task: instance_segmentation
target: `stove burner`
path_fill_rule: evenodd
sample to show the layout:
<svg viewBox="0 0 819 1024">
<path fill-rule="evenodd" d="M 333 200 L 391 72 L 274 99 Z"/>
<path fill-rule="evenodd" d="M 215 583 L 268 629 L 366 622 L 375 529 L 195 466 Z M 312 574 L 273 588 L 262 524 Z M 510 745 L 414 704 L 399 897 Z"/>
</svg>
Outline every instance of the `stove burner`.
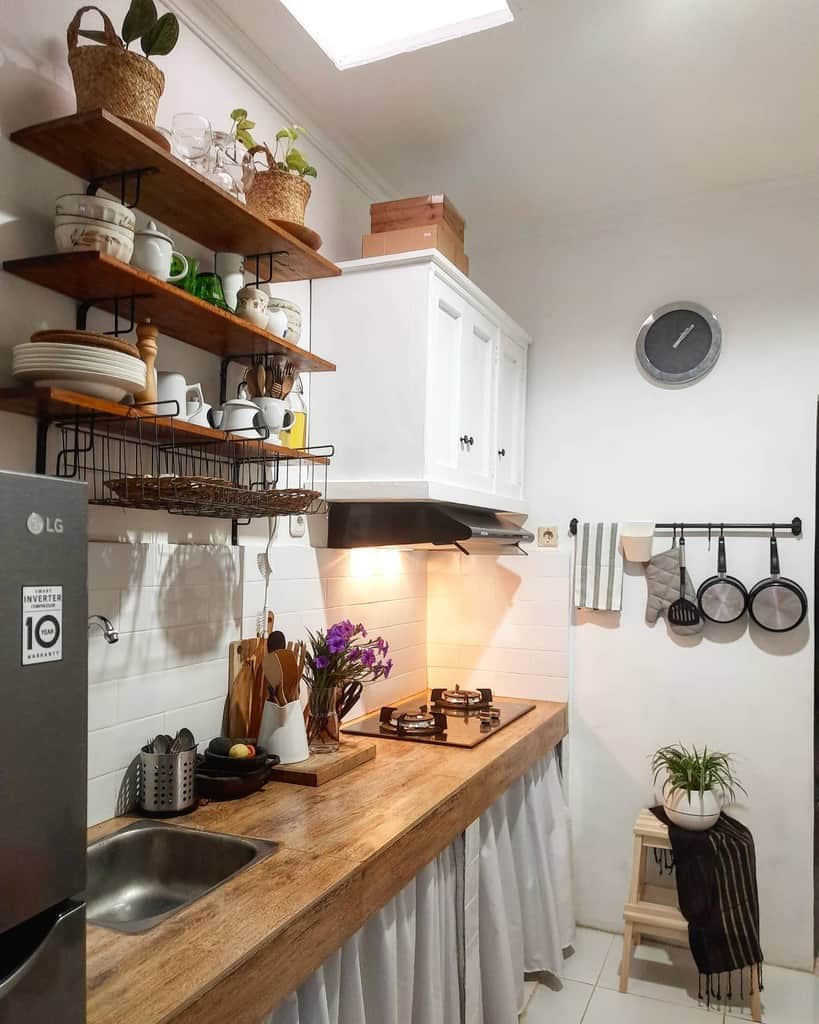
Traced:
<svg viewBox="0 0 819 1024">
<path fill-rule="evenodd" d="M 495 706 L 490 707 L 480 710 L 479 715 L 480 723 L 482 729 L 486 729 L 500 725 L 501 712 L 500 708 Z"/>
<path fill-rule="evenodd" d="M 460 686 L 456 684 L 454 689 L 446 689 L 436 688 L 431 691 L 431 701 L 434 706 L 460 711 L 477 711 L 490 706 L 493 699 L 492 691 L 488 689 L 468 690 L 461 690 Z"/>
<path fill-rule="evenodd" d="M 425 704 L 416 711 L 399 712 L 395 707 L 382 707 L 379 714 L 379 720 L 382 727 L 400 736 L 416 736 L 441 735 L 446 733 L 446 716 L 438 712 L 430 712 Z"/>
</svg>

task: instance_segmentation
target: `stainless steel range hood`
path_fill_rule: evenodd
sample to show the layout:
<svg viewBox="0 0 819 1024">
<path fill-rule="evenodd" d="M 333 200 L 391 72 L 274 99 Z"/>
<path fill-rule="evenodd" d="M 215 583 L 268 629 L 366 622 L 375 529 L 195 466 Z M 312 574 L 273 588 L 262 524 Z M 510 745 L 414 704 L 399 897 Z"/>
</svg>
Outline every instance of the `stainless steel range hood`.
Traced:
<svg viewBox="0 0 819 1024">
<path fill-rule="evenodd" d="M 533 543 L 534 535 L 522 527 L 521 522 L 526 517 L 447 504 L 412 502 L 342 502 L 330 504 L 327 542 L 329 548 L 346 548 L 387 546 L 423 549 L 454 549 L 467 554 L 498 555 L 520 555 L 527 554 L 519 545 Z"/>
</svg>

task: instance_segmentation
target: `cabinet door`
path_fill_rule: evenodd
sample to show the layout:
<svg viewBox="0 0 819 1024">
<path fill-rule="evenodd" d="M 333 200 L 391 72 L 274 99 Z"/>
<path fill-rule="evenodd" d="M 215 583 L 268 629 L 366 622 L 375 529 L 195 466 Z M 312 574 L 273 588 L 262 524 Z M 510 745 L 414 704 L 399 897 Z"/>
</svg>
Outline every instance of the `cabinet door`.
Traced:
<svg viewBox="0 0 819 1024">
<path fill-rule="evenodd" d="M 502 334 L 500 342 L 497 395 L 496 402 L 496 463 L 495 493 L 521 499 L 523 490 L 525 412 L 526 402 L 526 371 L 527 349 L 507 336 Z"/>
<path fill-rule="evenodd" d="M 467 333 L 468 305 L 458 294 L 437 278 L 433 278 L 430 317 L 427 383 L 427 427 L 426 450 L 427 476 L 443 482 L 454 482 L 458 479 L 460 450 L 459 437 L 461 392 L 459 385 L 465 338 Z"/>
<path fill-rule="evenodd" d="M 475 310 L 470 309 L 466 326 L 460 371 L 459 482 L 468 487 L 489 492 L 493 490 L 495 467 L 495 419 L 493 409 L 498 329 Z"/>
</svg>

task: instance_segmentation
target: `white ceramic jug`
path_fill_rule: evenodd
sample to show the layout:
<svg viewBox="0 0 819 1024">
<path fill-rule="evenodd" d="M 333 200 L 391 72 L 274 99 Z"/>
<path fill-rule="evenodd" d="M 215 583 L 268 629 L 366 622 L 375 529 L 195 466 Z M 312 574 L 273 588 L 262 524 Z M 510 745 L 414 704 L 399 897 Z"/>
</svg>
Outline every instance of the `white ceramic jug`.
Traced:
<svg viewBox="0 0 819 1024">
<path fill-rule="evenodd" d="M 236 311 L 237 305 L 237 296 L 239 291 L 244 285 L 244 274 L 245 258 L 241 253 L 223 252 L 216 252 L 214 259 L 214 269 L 221 279 L 225 300 L 231 311 Z"/>
<path fill-rule="evenodd" d="M 160 415 L 175 416 L 183 421 L 192 418 L 205 403 L 204 397 L 200 383 L 188 384 L 182 374 L 174 372 L 157 372 L 157 400 L 160 407 L 158 411 Z M 178 409 L 177 413 L 167 405 L 162 404 L 176 402 Z M 188 409 L 188 400 L 197 404 L 189 415 Z"/>
</svg>

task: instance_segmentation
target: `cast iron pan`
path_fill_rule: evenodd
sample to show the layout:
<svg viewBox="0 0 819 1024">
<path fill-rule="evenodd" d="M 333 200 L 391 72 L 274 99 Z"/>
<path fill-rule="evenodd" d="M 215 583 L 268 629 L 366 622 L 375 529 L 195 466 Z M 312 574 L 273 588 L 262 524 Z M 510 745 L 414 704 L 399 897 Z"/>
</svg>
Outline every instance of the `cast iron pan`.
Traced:
<svg viewBox="0 0 819 1024">
<path fill-rule="evenodd" d="M 751 617 L 760 627 L 773 632 L 786 632 L 798 627 L 805 617 L 808 605 L 807 596 L 801 586 L 794 581 L 779 575 L 780 569 L 776 536 L 772 533 L 770 544 L 771 559 L 770 576 L 756 584 L 750 592 L 748 606 Z"/>
<path fill-rule="evenodd" d="M 721 528 L 718 543 L 718 556 L 717 575 L 709 577 L 700 586 L 697 593 L 698 608 L 706 619 L 716 623 L 727 624 L 737 620 L 745 613 L 748 603 L 748 593 L 741 581 L 727 574 L 724 535 Z"/>
<path fill-rule="evenodd" d="M 265 755 L 265 765 L 251 772 L 239 775 L 230 775 L 221 770 L 208 767 L 204 757 L 197 757 L 196 780 L 197 795 L 215 800 L 227 800 L 241 798 L 261 789 L 268 780 L 272 771 L 279 763 L 279 757 L 275 755 Z"/>
</svg>

